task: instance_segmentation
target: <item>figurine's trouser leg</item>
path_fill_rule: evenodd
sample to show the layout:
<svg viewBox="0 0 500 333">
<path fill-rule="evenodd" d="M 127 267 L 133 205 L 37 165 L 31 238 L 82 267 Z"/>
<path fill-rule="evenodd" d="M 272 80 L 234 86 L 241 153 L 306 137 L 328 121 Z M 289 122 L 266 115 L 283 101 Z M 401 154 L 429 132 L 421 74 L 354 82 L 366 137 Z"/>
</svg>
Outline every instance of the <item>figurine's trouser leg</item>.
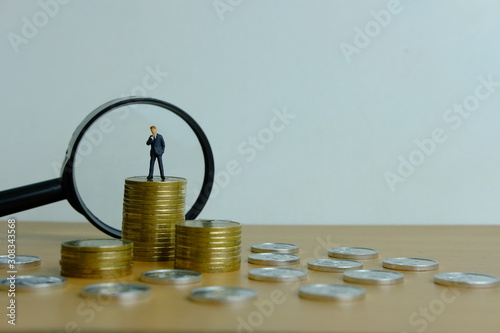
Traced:
<svg viewBox="0 0 500 333">
<path fill-rule="evenodd" d="M 164 169 L 162 160 L 162 156 L 160 154 L 158 157 L 157 155 L 158 161 L 160 172 L 161 177 L 163 178 L 165 177 L 164 173 Z"/>
<path fill-rule="evenodd" d="M 155 155 L 151 155 L 150 161 L 150 165 L 148 178 L 152 178 L 153 176 L 154 170 L 154 166 L 156 157 Z"/>
</svg>

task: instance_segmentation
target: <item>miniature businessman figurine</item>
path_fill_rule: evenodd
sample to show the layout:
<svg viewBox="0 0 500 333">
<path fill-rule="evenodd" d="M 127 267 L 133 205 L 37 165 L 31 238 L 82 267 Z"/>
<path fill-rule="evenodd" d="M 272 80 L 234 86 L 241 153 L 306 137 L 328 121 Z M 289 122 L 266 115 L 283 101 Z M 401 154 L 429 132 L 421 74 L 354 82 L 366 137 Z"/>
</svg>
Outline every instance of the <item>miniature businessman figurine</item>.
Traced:
<svg viewBox="0 0 500 333">
<path fill-rule="evenodd" d="M 153 175 L 155 162 L 157 158 L 160 170 L 161 179 L 164 181 L 165 179 L 162 157 L 165 149 L 165 142 L 162 135 L 158 134 L 155 126 L 151 126 L 150 129 L 152 134 L 147 141 L 146 144 L 151 146 L 150 155 L 150 163 L 149 174 L 147 180 L 153 180 Z"/>
</svg>

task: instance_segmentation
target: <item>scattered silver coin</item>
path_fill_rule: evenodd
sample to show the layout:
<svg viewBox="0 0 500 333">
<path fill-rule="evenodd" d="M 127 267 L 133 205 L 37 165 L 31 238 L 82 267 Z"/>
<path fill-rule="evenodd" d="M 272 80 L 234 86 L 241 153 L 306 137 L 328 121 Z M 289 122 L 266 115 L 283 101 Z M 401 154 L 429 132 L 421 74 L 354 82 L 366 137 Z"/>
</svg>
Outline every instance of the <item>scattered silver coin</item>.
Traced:
<svg viewBox="0 0 500 333">
<path fill-rule="evenodd" d="M 190 298 L 192 301 L 216 304 L 233 303 L 239 303 L 249 301 L 257 298 L 257 292 L 252 289 L 236 287 L 218 286 L 208 286 L 210 287 L 205 287 L 193 289 L 190 293 Z"/>
<path fill-rule="evenodd" d="M 328 254 L 331 257 L 345 259 L 370 259 L 377 258 L 379 254 L 377 250 L 369 248 L 359 247 L 338 247 L 329 249 Z"/>
<path fill-rule="evenodd" d="M 41 260 L 39 256 L 25 255 L 15 255 L 14 257 L 7 255 L 0 255 L 0 268 L 12 269 L 10 268 L 16 269 L 32 267 L 38 266 L 41 264 Z M 11 265 L 16 265 L 12 268 Z M 14 263 L 11 261 L 14 260 Z"/>
<path fill-rule="evenodd" d="M 257 244 L 253 244 L 251 247 L 251 252 L 260 253 L 286 253 L 291 254 L 298 253 L 299 251 L 299 246 L 295 245 L 296 244 L 282 243 L 259 243 Z"/>
<path fill-rule="evenodd" d="M 21 291 L 27 291 L 44 290 L 56 288 L 64 286 L 67 282 L 66 278 L 62 277 L 55 276 L 37 275 L 20 275 L 13 278 L 5 278 L 0 281 L 0 289 L 7 290 L 14 284 L 16 290 Z"/>
<path fill-rule="evenodd" d="M 150 287 L 145 285 L 140 284 L 126 283 L 102 283 L 87 286 L 82 289 L 80 295 L 85 298 L 91 298 L 106 299 L 112 301 L 133 301 L 142 299 L 148 297 L 150 293 Z"/>
<path fill-rule="evenodd" d="M 435 270 L 439 268 L 439 262 L 429 259 L 400 257 L 402 258 L 389 258 L 383 260 L 383 267 L 391 269 L 400 270 L 418 271 L 422 271 Z"/>
<path fill-rule="evenodd" d="M 253 264 L 262 265 L 278 266 L 285 265 L 291 265 L 300 263 L 300 258 L 298 255 L 281 253 L 255 253 L 248 256 L 248 262 Z"/>
<path fill-rule="evenodd" d="M 361 287 L 345 285 L 327 284 L 312 284 L 308 285 L 304 285 L 299 288 L 299 295 L 304 298 L 319 300 L 344 301 L 351 301 L 360 299 L 365 297 L 366 291 L 365 289 Z"/>
<path fill-rule="evenodd" d="M 307 276 L 306 272 L 302 270 L 292 268 L 270 267 L 266 267 L 264 268 L 258 268 L 250 270 L 248 275 L 250 279 L 260 281 L 281 282 L 298 281 L 305 280 Z"/>
<path fill-rule="evenodd" d="M 308 262 L 308 268 L 312 270 L 330 272 L 343 272 L 347 270 L 354 269 L 361 269 L 364 265 L 360 262 L 351 260 L 337 259 L 315 259 L 317 260 L 312 260 Z"/>
<path fill-rule="evenodd" d="M 500 286 L 500 279 L 497 277 L 489 275 L 472 273 L 454 272 L 449 272 L 447 273 L 439 273 L 434 276 L 434 282 L 437 284 L 456 287 L 479 288 L 484 288 L 495 287 Z"/>
<path fill-rule="evenodd" d="M 343 273 L 343 277 L 344 281 L 355 283 L 383 285 L 392 284 L 402 283 L 404 279 L 404 275 L 400 273 L 391 271 L 381 270 L 349 270 Z"/>
<path fill-rule="evenodd" d="M 200 282 L 202 277 L 201 273 L 195 271 L 175 269 L 165 269 L 163 270 L 158 270 L 148 271 L 141 274 L 141 279 L 143 282 L 157 284 L 186 284 Z"/>
</svg>

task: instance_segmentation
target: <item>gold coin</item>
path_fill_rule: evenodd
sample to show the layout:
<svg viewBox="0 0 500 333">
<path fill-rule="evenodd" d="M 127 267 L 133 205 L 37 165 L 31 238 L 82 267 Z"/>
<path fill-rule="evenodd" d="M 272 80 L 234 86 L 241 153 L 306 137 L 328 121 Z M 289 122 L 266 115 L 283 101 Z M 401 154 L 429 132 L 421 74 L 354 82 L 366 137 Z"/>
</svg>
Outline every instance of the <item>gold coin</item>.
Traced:
<svg viewBox="0 0 500 333">
<path fill-rule="evenodd" d="M 182 231 L 177 228 L 175 230 L 177 236 L 183 238 L 190 240 L 191 239 L 201 239 L 217 241 L 234 241 L 241 240 L 242 234 L 241 236 L 241 231 L 240 233 L 228 234 L 217 234 L 195 233 L 187 233 Z"/>
<path fill-rule="evenodd" d="M 239 250 L 229 251 L 212 251 L 206 250 L 202 251 L 192 250 L 187 250 L 176 247 L 176 253 L 188 256 L 192 256 L 196 257 L 207 256 L 237 256 L 241 255 L 241 251 L 238 249 Z"/>
<path fill-rule="evenodd" d="M 133 193 L 128 193 L 124 194 L 124 202 L 129 203 L 141 203 L 139 204 L 148 203 L 155 203 L 159 202 L 170 203 L 175 203 L 179 204 L 182 203 L 186 204 L 186 194 L 177 192 L 174 194 L 166 194 L 168 193 L 151 195 L 143 194 L 141 195 Z"/>
<path fill-rule="evenodd" d="M 61 260 L 77 262 L 107 262 L 124 261 L 130 259 L 132 252 L 131 252 L 125 256 L 116 257 L 105 257 L 83 256 L 76 256 L 68 255 L 64 253 L 61 254 Z"/>
<path fill-rule="evenodd" d="M 132 225 L 139 225 L 143 224 L 147 227 L 150 225 L 154 224 L 163 225 L 167 226 L 167 225 L 171 226 L 171 228 L 175 230 L 175 224 L 180 221 L 184 220 L 184 216 L 180 216 L 172 218 L 164 219 L 166 218 L 160 218 L 153 216 L 154 217 L 135 218 L 137 217 L 131 218 L 124 218 L 123 217 L 122 224 L 124 223 Z"/>
<path fill-rule="evenodd" d="M 134 253 L 143 249 L 155 249 L 170 248 L 174 248 L 175 246 L 176 245 L 172 242 L 152 243 L 154 242 L 140 242 L 136 241 L 137 244 L 134 250 Z"/>
<path fill-rule="evenodd" d="M 124 277 L 130 275 L 132 271 L 131 267 L 126 269 L 118 269 L 106 271 L 96 272 L 98 273 L 85 273 L 70 271 L 61 270 L 61 275 L 65 277 L 84 278 L 100 279 L 117 278 Z"/>
<path fill-rule="evenodd" d="M 61 265 L 61 269 L 65 271 L 66 272 L 77 272 L 81 274 L 97 274 L 110 272 L 112 271 L 129 270 L 133 267 L 130 263 L 129 265 L 124 266 L 110 267 L 97 268 L 89 267 L 77 267 L 65 265 Z"/>
<path fill-rule="evenodd" d="M 129 177 L 125 179 L 125 182 L 132 183 L 151 184 L 155 184 L 158 182 L 149 181 L 146 176 L 132 176 L 134 177 Z M 185 178 L 173 176 L 166 176 L 164 181 L 158 183 L 163 184 L 167 184 L 173 182 L 182 182 L 186 183 L 187 181 Z"/>
<path fill-rule="evenodd" d="M 237 246 L 241 245 L 241 240 L 235 241 L 220 241 L 200 240 L 196 241 L 195 239 L 187 241 L 184 239 L 177 236 L 176 237 L 176 243 L 186 246 L 191 247 L 228 247 Z"/>
<path fill-rule="evenodd" d="M 192 230 L 181 227 L 177 225 L 185 221 L 180 221 L 176 223 L 176 231 L 183 235 L 192 236 L 196 236 L 219 237 L 232 237 L 241 236 L 242 233 L 241 230 L 218 230 L 212 229 L 200 230 L 196 230 L 192 229 Z"/>
<path fill-rule="evenodd" d="M 74 258 L 78 258 L 82 259 L 85 258 L 108 259 L 116 259 L 125 258 L 130 256 L 132 252 L 132 249 L 128 250 L 108 252 L 85 252 L 69 251 L 63 250 L 61 251 L 61 255 Z"/>
<path fill-rule="evenodd" d="M 193 258 L 221 258 L 238 257 L 242 256 L 240 251 L 226 252 L 192 252 L 175 249 L 176 255 L 184 257 Z"/>
<path fill-rule="evenodd" d="M 135 196 L 146 196 L 165 195 L 163 196 L 172 195 L 181 195 L 185 196 L 187 188 L 186 186 L 182 186 L 160 187 L 139 187 L 128 185 L 124 185 L 124 193 Z"/>
<path fill-rule="evenodd" d="M 168 215 L 172 215 L 178 216 L 179 215 L 184 216 L 184 209 L 172 208 L 155 208 L 135 207 L 124 207 L 123 212 L 126 213 L 144 214 L 147 215 L 167 215 L 166 217 L 168 217 Z"/>
<path fill-rule="evenodd" d="M 234 271 L 240 269 L 240 264 L 228 265 L 209 265 L 211 266 L 192 264 L 193 263 L 178 261 L 176 259 L 174 266 L 177 269 L 185 269 L 192 270 L 204 273 L 205 272 L 210 273 L 225 272 L 229 272 Z"/>
<path fill-rule="evenodd" d="M 181 223 L 178 223 L 178 226 L 182 228 L 205 229 L 230 230 L 241 230 L 241 224 L 237 222 L 225 220 L 187 220 Z"/>
<path fill-rule="evenodd" d="M 174 231 L 167 225 L 168 226 L 160 225 L 160 226 L 156 228 L 150 227 L 144 227 L 133 225 L 126 224 L 122 224 L 122 230 L 125 231 L 125 230 L 134 233 L 146 233 L 151 234 L 151 233 L 155 234 L 157 233 L 170 235 L 175 236 L 175 231 Z"/>
<path fill-rule="evenodd" d="M 147 257 L 143 258 L 138 258 L 134 259 L 135 261 L 148 262 L 154 262 L 169 261 L 173 261 L 174 259 L 174 257 Z"/>
<path fill-rule="evenodd" d="M 144 242 L 156 241 L 159 242 L 163 241 L 166 242 L 175 241 L 175 237 L 172 233 L 162 232 L 134 232 L 126 230 L 122 231 L 122 237 L 125 239 L 133 241 Z M 143 241 L 139 240 L 139 238 L 144 239 Z"/>
<path fill-rule="evenodd" d="M 115 251 L 128 250 L 132 248 L 132 243 L 128 241 L 119 239 L 84 239 L 80 240 L 76 240 L 64 242 L 61 245 L 61 249 L 65 251 L 84 252 L 102 252 Z"/>
</svg>

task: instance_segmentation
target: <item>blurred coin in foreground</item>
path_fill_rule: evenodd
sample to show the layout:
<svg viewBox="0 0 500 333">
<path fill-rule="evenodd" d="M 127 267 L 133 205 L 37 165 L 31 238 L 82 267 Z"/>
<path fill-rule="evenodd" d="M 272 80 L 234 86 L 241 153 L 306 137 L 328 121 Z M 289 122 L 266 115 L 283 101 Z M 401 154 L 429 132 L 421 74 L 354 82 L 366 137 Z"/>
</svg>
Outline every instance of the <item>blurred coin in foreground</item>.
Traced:
<svg viewBox="0 0 500 333">
<path fill-rule="evenodd" d="M 360 262 L 352 260 L 336 259 L 315 259 L 317 260 L 312 260 L 308 262 L 308 268 L 312 270 L 328 272 L 343 272 L 347 270 L 356 269 L 361 269 L 364 265 Z"/>
<path fill-rule="evenodd" d="M 19 275 L 13 279 L 9 278 L 5 278 L 0 281 L 0 289 L 4 290 L 8 290 L 13 285 L 15 285 L 15 289 L 19 291 L 34 291 L 51 289 L 60 287 L 65 285 L 67 280 L 63 277 L 54 276 L 38 275 Z"/>
<path fill-rule="evenodd" d="M 255 253 L 248 256 L 248 262 L 253 264 L 262 265 L 278 266 L 285 265 L 291 265 L 300 263 L 300 258 L 298 255 L 281 253 Z"/>
<path fill-rule="evenodd" d="M 9 255 L 0 255 L 0 268 L 18 269 L 38 266 L 41 264 L 41 260 L 38 256 L 26 255 L 17 255 L 13 256 Z"/>
<path fill-rule="evenodd" d="M 291 254 L 298 253 L 299 251 L 299 246 L 295 245 L 296 244 L 282 243 L 256 243 L 258 244 L 253 244 L 251 247 L 251 252 L 258 253 L 286 253 Z"/>
<path fill-rule="evenodd" d="M 494 276 L 489 275 L 472 273 L 454 272 L 450 272 L 446 273 L 439 273 L 434 276 L 434 282 L 437 284 L 455 287 L 478 288 L 487 288 L 500 286 L 500 279 Z"/>
<path fill-rule="evenodd" d="M 96 298 L 101 300 L 104 299 L 116 301 L 133 301 L 142 299 L 149 296 L 150 292 L 150 287 L 145 285 L 140 284 L 126 283 L 104 283 L 100 284 L 96 284 L 87 286 L 82 289 L 80 295 L 85 298 Z"/>
<path fill-rule="evenodd" d="M 379 254 L 377 250 L 369 248 L 359 247 L 339 247 L 335 248 L 331 248 L 328 252 L 328 255 L 331 257 L 345 259 L 370 259 L 377 258 Z"/>
<path fill-rule="evenodd" d="M 190 293 L 190 299 L 193 301 L 199 302 L 216 304 L 235 303 L 239 303 L 248 301 L 253 300 L 257 298 L 257 292 L 252 289 L 236 287 L 218 286 L 208 286 L 210 287 L 205 287 L 193 289 Z"/>
<path fill-rule="evenodd" d="M 439 262 L 430 259 L 416 258 L 410 258 L 405 257 L 401 258 L 388 258 L 383 260 L 383 267 L 391 269 L 399 270 L 418 271 L 422 271 L 435 270 L 439 268 Z"/>
<path fill-rule="evenodd" d="M 346 285 L 326 284 L 312 284 L 301 286 L 299 290 L 299 295 L 304 298 L 307 298 L 317 300 L 344 301 L 351 301 L 360 299 L 364 297 L 366 293 L 365 289 L 361 287 L 351 286 Z"/>
<path fill-rule="evenodd" d="M 201 281 L 201 273 L 194 271 L 189 270 L 167 269 L 162 270 L 155 270 L 142 273 L 141 280 L 144 282 L 156 284 L 184 284 L 195 283 Z"/>
<path fill-rule="evenodd" d="M 302 270 L 292 268 L 270 267 L 266 267 L 264 268 L 259 268 L 253 269 L 249 271 L 248 277 L 253 280 L 275 282 L 282 282 L 299 281 L 307 279 L 307 273 Z"/>
<path fill-rule="evenodd" d="M 348 282 L 366 284 L 384 285 L 402 283 L 404 279 L 404 275 L 400 273 L 396 272 L 381 270 L 349 270 L 343 273 L 343 277 L 344 281 Z"/>
</svg>

